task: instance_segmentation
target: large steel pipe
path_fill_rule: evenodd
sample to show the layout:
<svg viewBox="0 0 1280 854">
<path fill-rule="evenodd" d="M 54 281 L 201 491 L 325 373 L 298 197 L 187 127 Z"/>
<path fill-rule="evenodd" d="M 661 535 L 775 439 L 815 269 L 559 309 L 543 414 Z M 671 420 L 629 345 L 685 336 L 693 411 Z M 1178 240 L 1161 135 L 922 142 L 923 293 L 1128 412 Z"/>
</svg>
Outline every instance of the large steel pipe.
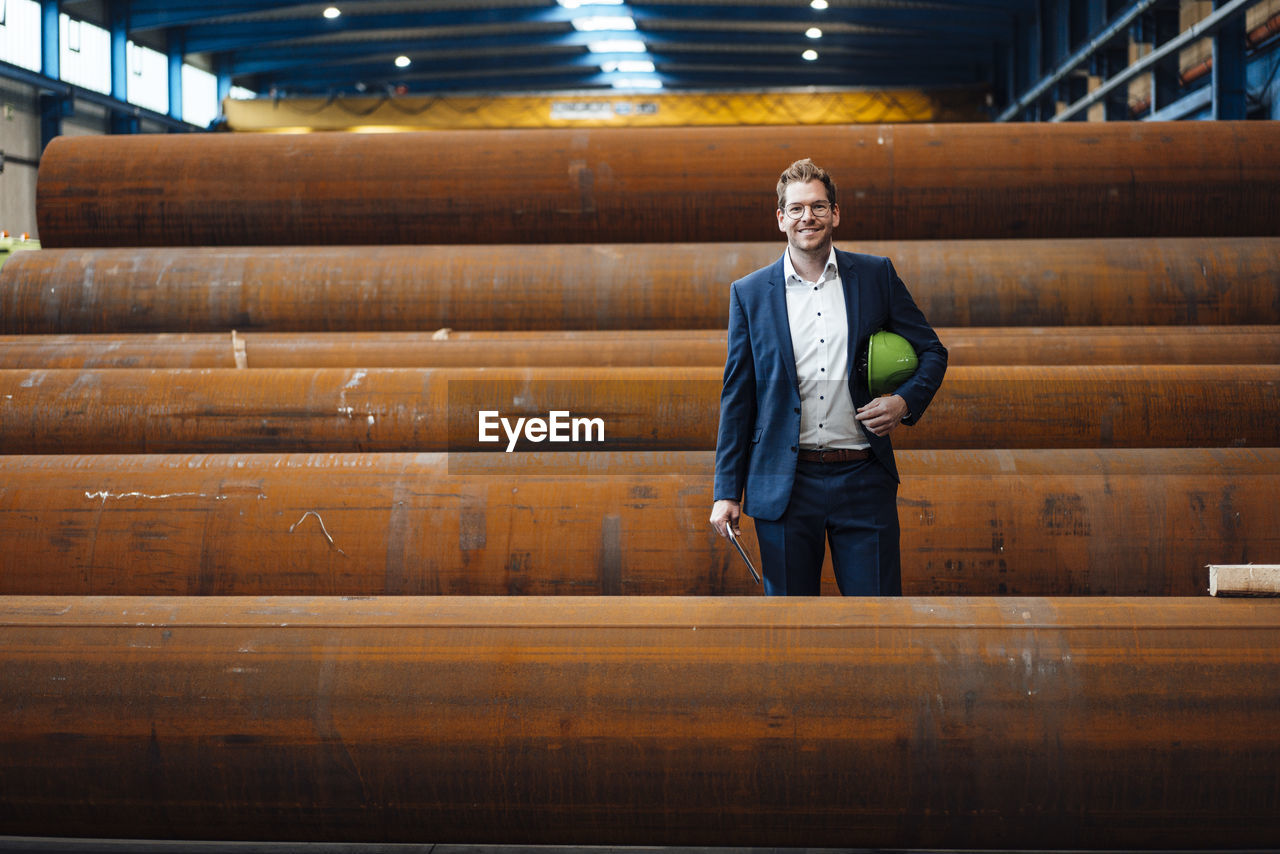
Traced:
<svg viewBox="0 0 1280 854">
<path fill-rule="evenodd" d="M 341 333 L 181 333 L 0 336 L 0 369 L 265 368 L 671 367 L 722 366 L 726 354 L 725 333 L 718 329 L 528 332 L 416 332 Z M 950 366 L 1001 365 L 1280 364 L 1280 326 L 1167 326 L 938 328 L 937 332 L 948 349 Z"/>
<path fill-rule="evenodd" d="M 12 834 L 164 839 L 645 845 L 981 850 L 1268 849 L 1280 835 L 1280 603 L 1199 599 L 956 599 L 761 601 L 702 599 L 231 599 L 35 597 L 0 601 L 0 825 Z"/>
<path fill-rule="evenodd" d="M 92 456 L 0 456 L 0 594 L 473 594 L 647 594 L 707 595 L 759 593 L 736 554 L 710 528 L 712 454 L 596 454 Z M 899 453 L 904 587 L 908 594 L 1201 595 L 1207 590 L 1207 564 L 1265 562 L 1280 554 L 1280 449 L 1152 449 L 1131 451 L 1069 450 Z"/>
<path fill-rule="evenodd" d="M 706 450 L 715 449 L 722 370 L 714 367 L 688 368 L 619 368 L 164 370 L 0 370 L 0 447 L 10 454 L 363 451 Z M 919 425 L 894 431 L 897 448 L 1086 448 L 1280 446 L 1280 365 L 1150 366 L 954 367 Z"/>
<path fill-rule="evenodd" d="M 857 239 L 1020 238 L 1128 236 L 1277 235 L 1274 201 L 1280 194 L 1280 129 L 1269 122 L 1223 122 L 1152 124 L 1022 124 L 439 131 L 385 135 L 334 133 L 299 135 L 152 135 L 54 138 L 41 157 L 37 188 L 37 225 L 45 246 L 239 245 L 737 241 L 777 238 L 773 192 L 780 170 L 800 156 L 812 156 L 844 185 L 842 233 Z"/>
<path fill-rule="evenodd" d="M 783 242 L 764 243 L 573 246 L 426 246 L 51 250 L 19 253 L 0 270 L 0 331 L 7 334 L 237 331 L 544 330 L 726 328 L 729 282 L 781 257 Z M 842 247 L 889 257 L 934 326 L 1015 326 L 1280 323 L 1275 291 L 1280 238 L 1236 238 L 851 242 Z"/>
</svg>

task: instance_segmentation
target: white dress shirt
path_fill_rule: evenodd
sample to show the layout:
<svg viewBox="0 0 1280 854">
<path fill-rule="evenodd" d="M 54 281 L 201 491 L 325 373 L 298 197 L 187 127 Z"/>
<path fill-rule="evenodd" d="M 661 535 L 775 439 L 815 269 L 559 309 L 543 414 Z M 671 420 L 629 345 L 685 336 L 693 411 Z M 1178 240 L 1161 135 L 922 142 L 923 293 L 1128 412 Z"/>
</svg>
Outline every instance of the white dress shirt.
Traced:
<svg viewBox="0 0 1280 854">
<path fill-rule="evenodd" d="M 847 448 L 868 448 L 869 444 L 857 419 L 848 384 L 848 324 L 842 284 L 833 247 L 824 272 L 817 282 L 804 281 L 796 272 L 788 250 L 784 255 L 787 311 L 801 401 L 799 447 L 803 449 Z"/>
</svg>

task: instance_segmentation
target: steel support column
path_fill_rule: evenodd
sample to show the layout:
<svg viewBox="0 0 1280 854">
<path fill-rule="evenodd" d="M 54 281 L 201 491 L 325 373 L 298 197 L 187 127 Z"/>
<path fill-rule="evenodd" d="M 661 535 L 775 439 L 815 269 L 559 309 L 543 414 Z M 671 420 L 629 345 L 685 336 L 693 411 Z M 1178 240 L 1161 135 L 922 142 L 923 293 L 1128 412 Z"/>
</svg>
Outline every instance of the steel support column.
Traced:
<svg viewBox="0 0 1280 854">
<path fill-rule="evenodd" d="M 1154 64 L 1152 75 L 1152 99 L 1151 112 L 1154 113 L 1176 102 L 1182 95 L 1177 54 L 1172 54 Z M 1154 8 L 1152 12 L 1154 29 L 1153 47 L 1157 49 L 1179 35 L 1179 9 L 1177 5 L 1162 5 Z"/>
<path fill-rule="evenodd" d="M 60 79 L 60 0 L 41 0 L 41 53 L 42 63 L 41 70 L 44 75 L 54 79 Z"/>
<path fill-rule="evenodd" d="M 169 83 L 169 116 L 176 120 L 183 120 L 183 76 L 182 71 L 185 54 L 184 38 L 176 32 L 170 32 L 167 54 Z"/>
<path fill-rule="evenodd" d="M 47 77 L 55 80 L 60 79 L 60 0 L 41 0 L 41 73 Z M 42 152 L 55 137 L 61 135 L 63 118 L 71 114 L 73 103 L 70 94 L 42 93 L 38 96 L 40 117 L 41 147 Z"/>
<path fill-rule="evenodd" d="M 1212 80 L 1213 100 L 1212 117 L 1217 120 L 1241 120 L 1246 118 L 1246 64 L 1245 59 L 1246 37 L 1246 16 L 1239 15 L 1224 22 L 1213 37 L 1213 59 Z M 1226 0 L 1214 0 L 1214 10 L 1220 9 L 1226 4 Z"/>
<path fill-rule="evenodd" d="M 110 22 L 110 57 L 111 97 L 122 104 L 128 104 L 129 55 L 128 24 L 128 7 L 122 0 L 116 0 L 108 5 Z M 124 109 L 110 109 L 110 131 L 115 134 L 130 134 L 138 132 L 140 123 L 137 116 Z"/>
</svg>

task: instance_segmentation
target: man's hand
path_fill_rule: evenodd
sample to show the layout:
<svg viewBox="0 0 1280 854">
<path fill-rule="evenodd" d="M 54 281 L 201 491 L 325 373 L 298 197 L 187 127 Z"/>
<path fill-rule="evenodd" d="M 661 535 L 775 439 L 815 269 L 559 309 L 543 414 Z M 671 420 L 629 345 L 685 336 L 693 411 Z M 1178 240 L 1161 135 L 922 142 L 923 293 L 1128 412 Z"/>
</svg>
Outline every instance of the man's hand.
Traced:
<svg viewBox="0 0 1280 854">
<path fill-rule="evenodd" d="M 715 502 L 711 513 L 710 522 L 720 536 L 727 538 L 727 526 L 732 526 L 735 534 L 739 533 L 740 503 L 733 500 L 723 499 Z"/>
<path fill-rule="evenodd" d="M 855 418 L 867 429 L 878 436 L 885 436 L 897 426 L 909 414 L 908 406 L 901 396 L 894 394 L 879 397 L 858 409 Z"/>
</svg>

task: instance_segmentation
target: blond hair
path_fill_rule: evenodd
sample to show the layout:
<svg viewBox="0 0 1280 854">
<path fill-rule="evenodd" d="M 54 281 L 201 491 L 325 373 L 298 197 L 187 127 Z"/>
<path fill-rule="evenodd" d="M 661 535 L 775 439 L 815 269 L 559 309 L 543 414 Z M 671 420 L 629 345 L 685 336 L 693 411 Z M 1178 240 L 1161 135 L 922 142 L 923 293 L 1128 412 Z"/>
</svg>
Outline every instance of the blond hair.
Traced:
<svg viewBox="0 0 1280 854">
<path fill-rule="evenodd" d="M 826 170 L 818 166 L 810 158 L 804 158 L 793 163 L 782 172 L 777 185 L 778 209 L 782 211 L 786 202 L 785 196 L 787 186 L 792 183 L 806 183 L 812 181 L 821 181 L 826 188 L 828 201 L 834 205 L 836 201 L 836 186 L 833 180 Z"/>
</svg>

